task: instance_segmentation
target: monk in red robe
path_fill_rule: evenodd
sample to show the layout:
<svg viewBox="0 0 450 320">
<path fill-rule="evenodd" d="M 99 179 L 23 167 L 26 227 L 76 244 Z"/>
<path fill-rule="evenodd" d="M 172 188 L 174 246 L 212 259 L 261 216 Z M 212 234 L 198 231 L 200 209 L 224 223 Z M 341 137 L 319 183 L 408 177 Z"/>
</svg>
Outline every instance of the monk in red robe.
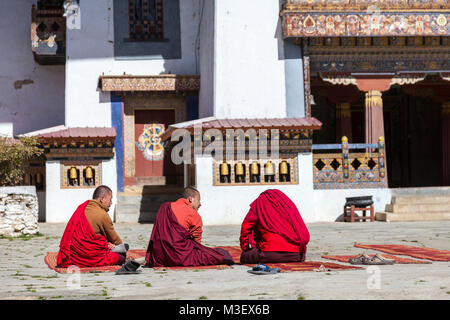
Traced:
<svg viewBox="0 0 450 320">
<path fill-rule="evenodd" d="M 287 262 L 300 262 L 305 260 L 306 250 L 306 246 L 309 241 L 310 237 L 308 230 L 305 225 L 295 204 L 282 192 L 276 189 L 269 189 L 260 194 L 258 198 L 250 204 L 250 209 L 243 222 L 241 228 L 240 243 L 242 251 L 240 262 L 243 264 Z"/>
<path fill-rule="evenodd" d="M 197 211 L 201 205 L 200 200 L 200 193 L 194 187 L 188 187 L 183 191 L 182 198 L 172 203 L 168 202 L 162 204 L 157 214 L 156 218 L 147 250 L 145 266 L 149 267 L 172 266 L 197 266 L 227 264 L 234 264 L 233 260 L 227 251 L 220 248 L 212 249 L 201 244 L 202 234 L 202 220 Z"/>
<path fill-rule="evenodd" d="M 72 216 L 67 225 L 60 243 L 60 250 L 57 257 L 57 267 L 67 267 L 71 265 L 75 265 L 81 267 L 93 267 L 111 265 L 120 265 L 124 263 L 126 259 L 126 254 L 121 254 L 110 251 L 117 245 L 122 244 L 122 241 L 115 231 L 111 219 L 107 213 L 112 201 L 112 192 L 110 188 L 106 186 L 99 186 L 94 192 L 93 199 L 85 202 L 78 207 Z"/>
</svg>

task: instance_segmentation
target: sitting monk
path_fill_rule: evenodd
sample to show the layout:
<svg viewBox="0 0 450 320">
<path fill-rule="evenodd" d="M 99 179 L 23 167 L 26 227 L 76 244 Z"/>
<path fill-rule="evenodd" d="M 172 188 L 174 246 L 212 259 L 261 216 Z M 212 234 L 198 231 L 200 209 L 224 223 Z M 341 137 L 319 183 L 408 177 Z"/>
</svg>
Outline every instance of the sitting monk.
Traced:
<svg viewBox="0 0 450 320">
<path fill-rule="evenodd" d="M 112 202 L 112 192 L 110 188 L 106 186 L 100 186 L 95 189 L 92 200 L 88 200 L 79 206 L 72 216 L 67 225 L 60 243 L 60 250 L 57 257 L 57 267 L 67 267 L 71 265 L 75 265 L 81 267 L 93 267 L 111 265 L 120 265 L 124 263 L 126 259 L 126 254 L 118 253 L 110 251 L 117 245 L 122 244 L 122 241 L 115 231 L 110 217 L 107 213 Z"/>
<path fill-rule="evenodd" d="M 249 211 L 244 220 L 241 228 L 240 243 L 242 252 L 240 260 L 241 264 L 246 264 L 286 262 L 301 262 L 305 260 L 306 250 L 306 246 L 309 241 L 310 237 L 309 233 L 305 225 L 295 204 L 281 191 L 274 189 L 269 189 L 260 194 L 258 198 L 251 203 Z"/>
<path fill-rule="evenodd" d="M 219 248 L 215 249 L 207 247 L 201 244 L 202 234 L 202 219 L 197 211 L 201 205 L 199 191 L 192 187 L 187 187 L 184 190 L 181 198 L 174 202 L 167 202 L 162 204 L 157 214 L 147 250 L 145 266 L 149 267 L 172 266 L 197 266 L 227 264 L 234 264 L 233 260 L 226 250 Z"/>
</svg>

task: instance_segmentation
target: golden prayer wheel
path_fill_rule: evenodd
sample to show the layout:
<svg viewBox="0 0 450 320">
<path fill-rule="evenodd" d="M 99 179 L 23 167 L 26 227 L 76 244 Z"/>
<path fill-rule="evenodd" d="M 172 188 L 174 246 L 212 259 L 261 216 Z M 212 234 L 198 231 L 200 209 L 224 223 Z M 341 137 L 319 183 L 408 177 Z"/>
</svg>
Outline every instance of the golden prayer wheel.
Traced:
<svg viewBox="0 0 450 320">
<path fill-rule="evenodd" d="M 265 169 L 265 175 L 274 175 L 274 171 L 272 162 L 271 161 L 269 161 L 267 162 L 266 163 L 264 167 Z"/>
<path fill-rule="evenodd" d="M 36 172 L 36 183 L 38 184 L 42 183 L 42 175 L 39 171 L 37 174 Z"/>
<path fill-rule="evenodd" d="M 220 164 L 220 175 L 225 176 L 229 175 L 229 168 L 227 163 L 225 162 L 224 162 Z"/>
<path fill-rule="evenodd" d="M 239 161 L 236 165 L 236 175 L 241 176 L 245 175 L 244 174 L 244 167 L 242 163 L 242 162 Z"/>
<path fill-rule="evenodd" d="M 280 164 L 280 174 L 285 175 L 289 174 L 288 167 L 287 161 L 283 160 Z"/>
<path fill-rule="evenodd" d="M 78 177 L 78 173 L 76 167 L 71 167 L 69 171 L 69 178 L 72 179 L 77 179 Z"/>
<path fill-rule="evenodd" d="M 85 170 L 85 178 L 88 179 L 92 179 L 93 177 L 93 170 L 89 165 Z"/>
<path fill-rule="evenodd" d="M 258 163 L 256 162 L 252 162 L 250 166 L 250 173 L 253 175 L 259 175 L 259 170 Z"/>
</svg>

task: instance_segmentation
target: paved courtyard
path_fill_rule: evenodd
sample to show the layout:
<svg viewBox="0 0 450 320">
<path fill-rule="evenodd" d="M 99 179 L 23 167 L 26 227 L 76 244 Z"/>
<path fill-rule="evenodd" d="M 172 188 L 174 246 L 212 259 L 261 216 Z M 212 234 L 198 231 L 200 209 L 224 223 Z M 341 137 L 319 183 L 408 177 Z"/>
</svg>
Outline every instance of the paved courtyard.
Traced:
<svg viewBox="0 0 450 320">
<path fill-rule="evenodd" d="M 0 263 L 0 299 L 170 299 L 241 299 L 245 300 L 274 299 L 294 300 L 299 299 L 450 299 L 450 262 L 434 262 L 430 264 L 414 265 L 398 264 L 390 266 L 380 266 L 379 270 L 369 269 L 316 272 L 287 272 L 274 275 L 258 276 L 247 273 L 248 267 L 235 264 L 231 269 L 217 270 L 156 270 L 145 268 L 141 274 L 117 276 L 113 273 L 84 273 L 80 275 L 80 289 L 70 289 L 67 285 L 74 275 L 57 273 L 49 269 L 44 262 L 46 251 L 57 251 L 65 225 L 42 223 L 40 227 L 40 236 L 29 239 L 0 239 L 1 258 Z M 354 243 L 377 244 L 401 244 L 450 250 L 450 221 L 432 222 L 404 222 L 388 223 L 380 222 L 338 223 L 312 223 L 307 225 L 312 236 L 308 247 L 307 260 L 337 262 L 322 259 L 321 255 L 372 253 L 376 252 L 353 247 Z M 240 226 L 236 225 L 221 226 L 205 226 L 203 243 L 209 246 L 226 245 L 238 245 Z M 123 224 L 115 224 L 119 235 L 134 249 L 146 249 L 153 224 Z M 375 277 L 379 277 L 378 285 Z"/>
</svg>

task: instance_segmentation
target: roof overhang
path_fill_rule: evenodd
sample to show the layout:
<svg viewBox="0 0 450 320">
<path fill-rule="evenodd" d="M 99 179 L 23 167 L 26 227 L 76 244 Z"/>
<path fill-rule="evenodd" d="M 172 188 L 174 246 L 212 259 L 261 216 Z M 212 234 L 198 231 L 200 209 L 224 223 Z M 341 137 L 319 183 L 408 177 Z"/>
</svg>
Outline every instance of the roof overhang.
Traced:
<svg viewBox="0 0 450 320">
<path fill-rule="evenodd" d="M 102 92 L 150 92 L 154 91 L 158 92 L 165 91 L 171 92 L 178 91 L 199 91 L 200 87 L 200 75 L 185 75 L 163 74 L 161 75 L 152 75 L 148 76 L 132 75 L 103 75 L 99 77 L 98 86 Z"/>
<path fill-rule="evenodd" d="M 219 119 L 215 117 L 209 117 L 196 120 L 170 125 L 166 131 L 161 136 L 162 141 L 168 140 L 177 129 L 183 129 L 189 131 L 191 134 L 200 129 L 202 133 L 209 129 L 217 129 L 224 132 L 229 129 L 236 130 L 241 129 L 245 131 L 251 129 L 259 130 L 262 129 L 272 130 L 270 129 L 289 130 L 293 131 L 298 130 L 320 130 L 322 126 L 321 122 L 315 118 L 261 118 L 229 119 Z"/>
</svg>

